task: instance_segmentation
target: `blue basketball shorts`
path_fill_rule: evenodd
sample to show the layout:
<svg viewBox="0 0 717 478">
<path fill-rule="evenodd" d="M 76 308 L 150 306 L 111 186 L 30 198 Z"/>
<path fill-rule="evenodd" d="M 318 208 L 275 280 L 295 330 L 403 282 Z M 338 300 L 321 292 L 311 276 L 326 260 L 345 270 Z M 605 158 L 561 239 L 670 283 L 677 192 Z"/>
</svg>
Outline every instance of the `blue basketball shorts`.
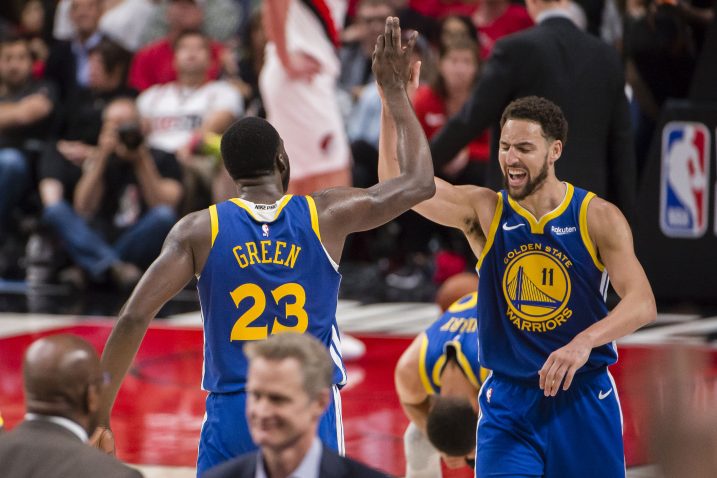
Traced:
<svg viewBox="0 0 717 478">
<path fill-rule="evenodd" d="M 555 397 L 545 397 L 537 383 L 518 382 L 504 376 L 491 375 L 484 383 L 479 394 L 480 415 L 477 434 L 476 478 L 483 478 L 496 476 L 562 478 L 570 477 L 591 478 L 625 478 L 625 464 L 622 431 L 622 415 L 617 390 L 613 379 L 606 368 L 577 375 L 567 391 L 560 390 Z"/>
<path fill-rule="evenodd" d="M 247 395 L 244 391 L 235 393 L 210 393 L 206 400 L 206 411 L 200 435 L 197 465 L 197 476 L 199 477 L 210 468 L 242 454 L 257 450 L 257 446 L 253 442 L 250 434 L 245 412 Z M 331 401 L 318 426 L 318 436 L 326 446 L 342 455 L 345 453 L 343 427 L 341 412 L 341 399 L 338 387 L 333 385 L 330 394 Z"/>
</svg>

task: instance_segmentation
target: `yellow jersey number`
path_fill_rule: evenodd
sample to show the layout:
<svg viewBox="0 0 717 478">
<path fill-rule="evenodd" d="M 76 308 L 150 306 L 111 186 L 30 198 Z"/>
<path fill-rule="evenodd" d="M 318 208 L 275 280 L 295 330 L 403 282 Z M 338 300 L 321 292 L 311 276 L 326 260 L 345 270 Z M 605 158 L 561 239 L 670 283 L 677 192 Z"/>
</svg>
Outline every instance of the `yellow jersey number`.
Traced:
<svg viewBox="0 0 717 478">
<path fill-rule="evenodd" d="M 304 333 L 308 327 L 308 315 L 304 308 L 306 297 L 305 289 L 297 283 L 285 283 L 271 291 L 272 300 L 278 305 L 282 299 L 293 296 L 294 300 L 285 302 L 285 314 L 287 318 L 293 317 L 296 321 L 296 325 L 286 325 L 281 323 L 278 317 L 275 317 L 270 330 L 268 325 L 251 327 L 251 324 L 263 314 L 266 307 L 266 294 L 258 285 L 251 283 L 246 283 L 233 290 L 230 294 L 237 308 L 242 301 L 249 298 L 253 299 L 253 304 L 245 313 L 241 315 L 232 328 L 230 340 L 235 341 L 264 340 L 270 335 L 289 332 L 298 333 Z"/>
</svg>

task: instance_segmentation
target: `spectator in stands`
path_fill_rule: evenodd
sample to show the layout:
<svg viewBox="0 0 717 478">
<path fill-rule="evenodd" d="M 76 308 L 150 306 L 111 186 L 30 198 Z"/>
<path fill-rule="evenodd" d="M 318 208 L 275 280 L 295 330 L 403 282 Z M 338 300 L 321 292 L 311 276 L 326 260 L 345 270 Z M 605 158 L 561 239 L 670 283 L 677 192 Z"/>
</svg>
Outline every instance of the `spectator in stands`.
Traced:
<svg viewBox="0 0 717 478">
<path fill-rule="evenodd" d="M 51 39 L 46 36 L 47 32 L 45 27 L 46 15 L 45 8 L 40 0 L 29 0 L 24 6 L 21 12 L 20 22 L 18 32 L 23 37 L 28 39 L 34 62 L 33 67 L 33 75 L 37 78 L 43 77 L 44 72 L 45 62 L 49 54 L 48 41 Z"/>
<path fill-rule="evenodd" d="M 438 69 L 439 73 L 435 81 L 430 85 L 420 86 L 413 97 L 414 108 L 426 134 L 429 139 L 443 128 L 448 118 L 458 112 L 467 101 L 479 76 L 479 66 L 478 47 L 475 40 L 466 36 L 451 37 L 440 48 Z M 437 175 L 456 184 L 470 184 L 483 185 L 485 181 L 485 173 L 490 154 L 489 134 L 486 130 L 479 136 L 475 138 L 457 154 L 455 158 L 436 171 Z"/>
<path fill-rule="evenodd" d="M 191 0 L 200 7 L 202 20 L 193 28 L 200 30 L 211 39 L 224 43 L 230 41 L 236 36 L 241 19 L 242 12 L 233 0 Z M 165 0 L 160 3 L 160 8 L 151 19 L 142 39 L 143 44 L 154 42 L 166 36 L 171 30 L 171 22 L 168 14 L 163 11 L 169 8 L 172 0 Z"/>
<path fill-rule="evenodd" d="M 95 431 L 100 397 L 107 380 L 103 375 L 97 353 L 89 343 L 79 337 L 71 335 L 55 335 L 36 340 L 26 351 L 23 363 L 23 375 L 27 413 L 24 420 L 14 429 L 0 436 L 0 460 L 3 476 L 12 477 L 41 476 L 47 478 L 93 478 L 99 476 L 117 478 L 136 478 L 142 476 L 139 472 L 121 463 L 114 458 L 91 446 L 99 435 L 87 436 Z"/>
<path fill-rule="evenodd" d="M 470 17 L 455 15 L 449 15 L 442 18 L 439 24 L 440 32 L 440 36 L 436 48 L 440 49 L 441 46 L 449 43 L 459 38 L 465 38 L 478 42 L 478 32 Z"/>
<path fill-rule="evenodd" d="M 89 83 L 89 52 L 100 43 L 102 36 L 98 29 L 99 20 L 102 13 L 101 0 L 71 0 L 70 7 L 70 16 L 71 22 L 74 27 L 74 35 L 72 39 L 58 41 L 51 47 L 45 70 L 45 77 L 58 85 L 60 98 L 64 101 L 77 87 L 87 87 Z"/>
<path fill-rule="evenodd" d="M 153 17 L 159 9 L 156 0 L 105 0 L 105 10 L 100 20 L 99 29 L 108 37 L 129 51 L 135 52 L 143 45 L 142 39 Z"/>
<path fill-rule="evenodd" d="M 530 17 L 525 7 L 521 4 L 513 2 L 509 0 L 483 0 L 479 2 L 479 6 L 472 16 L 472 20 L 478 31 L 481 58 L 485 60 L 489 57 L 495 42 L 507 35 L 529 28 L 533 25 L 533 21 Z"/>
<path fill-rule="evenodd" d="M 478 7 L 477 2 L 473 0 L 410 0 L 409 4 L 412 9 L 426 16 L 437 18 L 441 18 L 448 15 L 461 15 L 470 16 Z"/>
<path fill-rule="evenodd" d="M 381 478 L 387 476 L 349 458 L 342 457 L 323 445 L 317 436 L 317 428 L 321 417 L 330 403 L 330 389 L 332 381 L 332 361 L 325 347 L 315 338 L 307 334 L 280 334 L 247 345 L 244 350 L 249 360 L 246 413 L 252 439 L 261 449 L 212 468 L 203 475 L 207 478 L 253 478 L 259 476 L 281 477 L 295 476 L 305 478 Z"/>
<path fill-rule="evenodd" d="M 52 134 L 52 139 L 42 155 L 39 168 L 39 189 L 41 201 L 45 210 L 63 201 L 72 204 L 75 187 L 82 173 L 82 166 L 86 159 L 92 154 L 97 143 L 102 123 L 102 112 L 107 104 L 117 97 L 132 96 L 135 92 L 123 85 L 129 61 L 129 53 L 109 40 L 103 39 L 89 54 L 89 88 L 78 88 L 59 108 L 59 118 Z M 52 238 L 41 233 L 34 236 L 28 241 L 27 260 L 28 267 L 26 279 L 33 284 L 40 284 L 51 281 L 53 273 L 58 267 L 56 255 L 52 253 L 54 248 Z"/>
<path fill-rule="evenodd" d="M 33 180 L 34 163 L 43 147 L 49 121 L 56 99 L 54 88 L 46 82 L 32 79 L 32 69 L 33 65 L 30 42 L 22 38 L 16 37 L 0 40 L 0 246 L 7 235 L 11 212 L 23 199 L 27 190 L 32 186 Z"/>
<path fill-rule="evenodd" d="M 40 194 L 44 206 L 49 206 L 65 198 L 72 203 L 72 193 L 81 174 L 81 166 L 93 150 L 99 136 L 102 120 L 102 112 L 107 104 L 115 98 L 122 96 L 132 96 L 135 92 L 125 86 L 126 73 L 130 57 L 129 53 L 109 40 L 103 39 L 92 50 L 88 56 L 88 88 L 77 88 L 60 106 L 59 117 L 53 135 L 57 140 L 55 146 L 48 147 L 42 157 L 40 168 Z"/>
<path fill-rule="evenodd" d="M 175 47 L 181 34 L 188 31 L 200 31 L 204 17 L 202 9 L 194 0 L 169 0 L 165 11 L 168 31 L 166 36 L 140 49 L 135 56 L 130 69 L 129 84 L 140 92 L 154 85 L 169 83 L 177 80 L 177 73 L 174 62 L 175 58 Z M 222 45 L 215 40 L 208 40 L 211 55 L 210 62 L 203 80 L 213 80 L 219 77 L 221 69 Z"/>
<path fill-rule="evenodd" d="M 339 52 L 339 58 L 341 62 L 341 72 L 339 78 L 339 87 L 350 95 L 353 102 L 359 97 L 363 87 L 372 82 L 372 55 L 377 37 L 383 33 L 385 28 L 385 19 L 395 13 L 388 0 L 361 0 L 357 7 L 357 13 L 352 24 L 343 31 L 342 36 L 343 45 Z"/>
<path fill-rule="evenodd" d="M 216 142 L 217 137 L 232 123 L 242 115 L 243 105 L 240 93 L 226 81 L 206 81 L 207 73 L 210 67 L 210 41 L 201 32 L 191 31 L 180 34 L 175 43 L 174 63 L 177 69 L 177 81 L 152 87 L 141 94 L 138 99 L 138 105 L 141 116 L 149 123 L 148 143 L 151 147 L 170 153 L 175 153 L 188 173 L 187 191 L 189 204 L 184 205 L 192 210 L 207 206 L 210 201 L 218 202 L 234 195 L 234 184 L 220 165 L 218 152 L 203 154 L 202 147 Z"/>
<path fill-rule="evenodd" d="M 565 146 L 561 160 L 555 165 L 561 178 L 579 184 L 616 204 L 629 216 L 633 213 L 637 185 L 636 166 L 630 120 L 624 89 L 625 81 L 620 58 L 614 49 L 600 40 L 578 29 L 569 18 L 569 2 L 565 0 L 526 0 L 528 12 L 537 23 L 535 27 L 504 37 L 496 43 L 490 58 L 485 63 L 481 77 L 465 106 L 447 121 L 446 125 L 432 140 L 433 160 L 437 170 L 452 160 L 475 137 L 497 123 L 505 106 L 513 99 L 530 95 L 542 96 L 558 104 L 565 113 L 571 129 L 571 139 Z M 497 159 L 498 142 L 494 131 L 487 185 L 499 189 L 503 181 Z"/>
<path fill-rule="evenodd" d="M 140 268 L 146 268 L 158 255 L 165 237 L 176 221 L 176 209 L 182 196 L 181 169 L 173 155 L 149 148 L 145 141 L 138 112 L 133 99 L 121 98 L 111 102 L 105 109 L 98 146 L 83 165 L 82 174 L 74 193 L 74 210 L 65 200 L 45 209 L 45 219 L 61 238 L 72 258 L 95 281 L 101 281 L 109 273 L 116 284 L 125 288 L 133 287 L 141 273 Z"/>
</svg>

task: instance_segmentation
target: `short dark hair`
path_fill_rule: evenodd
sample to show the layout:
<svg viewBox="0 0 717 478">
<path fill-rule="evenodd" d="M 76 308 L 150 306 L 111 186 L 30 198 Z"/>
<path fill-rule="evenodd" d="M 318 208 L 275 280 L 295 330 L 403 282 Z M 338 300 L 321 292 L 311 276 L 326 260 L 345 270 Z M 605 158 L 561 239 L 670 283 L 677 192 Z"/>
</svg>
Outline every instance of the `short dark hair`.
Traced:
<svg viewBox="0 0 717 478">
<path fill-rule="evenodd" d="M 122 84 L 124 84 L 132 57 L 132 53 L 122 47 L 118 44 L 107 38 L 102 38 L 90 51 L 91 54 L 98 54 L 105 70 L 111 74 L 119 70 Z"/>
<path fill-rule="evenodd" d="M 233 123 L 223 134 L 220 147 L 221 153 L 225 166 L 231 177 L 235 180 L 243 178 L 252 178 L 271 174 L 274 170 L 276 157 L 281 144 L 281 139 L 276 129 L 266 120 L 256 117 L 245 117 Z"/>
<path fill-rule="evenodd" d="M 476 431 L 478 416 L 467 398 L 434 396 L 434 401 L 428 414 L 426 427 L 428 438 L 432 445 L 441 452 L 451 456 L 464 456 L 470 453 L 476 446 Z"/>
<path fill-rule="evenodd" d="M 512 119 L 527 120 L 540 124 L 545 137 L 550 140 L 560 140 L 564 145 L 567 139 L 568 124 L 563 112 L 560 107 L 551 101 L 541 97 L 533 96 L 529 96 L 514 100 L 506 107 L 501 118 L 500 125 L 501 129 L 508 120 Z"/>
<path fill-rule="evenodd" d="M 25 47 L 28 53 L 32 56 L 32 51 L 30 46 L 30 42 L 29 38 L 19 34 L 15 31 L 12 30 L 0 35 L 0 49 L 5 46 L 13 45 L 17 43 L 22 43 Z"/>
<path fill-rule="evenodd" d="M 466 29 L 467 33 L 467 37 L 473 40 L 477 43 L 479 42 L 479 38 L 478 31 L 475 25 L 469 16 L 456 14 L 450 14 L 442 18 L 439 23 L 439 32 L 442 33 L 444 26 L 448 21 L 452 20 L 456 20 L 462 23 Z M 444 45 L 439 44 L 439 48 Z M 439 38 L 439 43 L 443 43 L 440 40 Z"/>
</svg>

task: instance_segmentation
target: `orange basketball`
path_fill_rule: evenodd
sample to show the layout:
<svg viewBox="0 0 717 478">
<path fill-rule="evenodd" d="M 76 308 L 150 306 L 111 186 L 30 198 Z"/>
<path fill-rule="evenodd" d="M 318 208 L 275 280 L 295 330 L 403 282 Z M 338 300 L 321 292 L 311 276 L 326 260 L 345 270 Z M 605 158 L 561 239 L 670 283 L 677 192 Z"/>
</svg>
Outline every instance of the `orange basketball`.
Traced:
<svg viewBox="0 0 717 478">
<path fill-rule="evenodd" d="M 437 291 L 435 301 L 440 307 L 442 312 L 446 310 L 451 304 L 463 296 L 469 293 L 477 290 L 478 277 L 475 273 L 464 272 L 459 274 L 452 276 L 445 281 Z"/>
</svg>

